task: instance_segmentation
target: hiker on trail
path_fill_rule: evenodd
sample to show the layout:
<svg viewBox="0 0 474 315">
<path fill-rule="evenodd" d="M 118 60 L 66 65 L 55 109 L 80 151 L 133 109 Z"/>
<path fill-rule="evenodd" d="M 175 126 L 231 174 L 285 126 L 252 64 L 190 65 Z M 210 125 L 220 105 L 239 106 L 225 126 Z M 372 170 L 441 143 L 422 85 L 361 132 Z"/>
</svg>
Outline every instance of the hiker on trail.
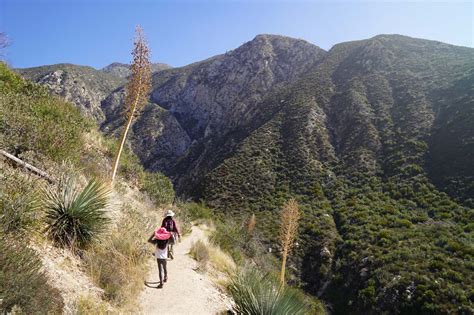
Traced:
<svg viewBox="0 0 474 315">
<path fill-rule="evenodd" d="M 171 237 L 171 233 L 167 231 L 165 227 L 161 227 L 156 230 L 148 240 L 148 241 L 156 246 L 154 254 L 157 260 L 159 275 L 160 282 L 157 288 L 163 288 L 163 282 L 167 283 L 167 268 L 168 246 L 168 242 Z"/>
<path fill-rule="evenodd" d="M 169 248 L 168 252 L 169 258 L 174 259 L 173 254 L 173 245 L 177 243 L 177 239 L 181 237 L 176 223 L 174 219 L 173 218 L 175 214 L 170 208 L 166 213 L 161 226 L 165 228 L 166 228 L 167 231 L 171 232 L 171 237 L 168 244 L 169 244 Z"/>
</svg>

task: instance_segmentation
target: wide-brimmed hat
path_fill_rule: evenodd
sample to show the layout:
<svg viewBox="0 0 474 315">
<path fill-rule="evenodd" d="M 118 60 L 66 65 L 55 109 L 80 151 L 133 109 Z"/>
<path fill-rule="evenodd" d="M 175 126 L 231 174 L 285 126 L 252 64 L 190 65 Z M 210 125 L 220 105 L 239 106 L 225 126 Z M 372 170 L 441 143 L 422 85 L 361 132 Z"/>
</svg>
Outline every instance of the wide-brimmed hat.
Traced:
<svg viewBox="0 0 474 315">
<path fill-rule="evenodd" d="M 165 215 L 166 217 L 171 216 L 172 217 L 176 214 L 170 209 L 168 209 Z"/>
<path fill-rule="evenodd" d="M 159 227 L 155 232 L 155 239 L 162 240 L 166 240 L 170 238 L 171 237 L 171 233 L 166 230 L 167 229 L 163 227 Z"/>
</svg>

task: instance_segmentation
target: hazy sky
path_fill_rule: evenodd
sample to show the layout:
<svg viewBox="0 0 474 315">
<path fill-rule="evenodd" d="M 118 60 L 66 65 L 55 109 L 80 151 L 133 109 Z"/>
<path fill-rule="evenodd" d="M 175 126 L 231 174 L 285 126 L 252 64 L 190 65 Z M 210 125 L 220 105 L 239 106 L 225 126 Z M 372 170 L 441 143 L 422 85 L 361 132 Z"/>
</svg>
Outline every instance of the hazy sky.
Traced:
<svg viewBox="0 0 474 315">
<path fill-rule="evenodd" d="M 368 38 L 378 34 L 394 33 L 435 40 L 462 46 L 474 46 L 473 31 L 474 8 L 473 2 L 447 1 L 442 2 L 424 1 L 300 1 L 230 0 L 212 1 L 190 0 L 186 1 L 134 0 L 125 1 L 95 0 L 0 0 L 0 30 L 8 34 L 11 44 L 6 53 L 6 59 L 13 67 L 25 67 L 66 62 L 99 68 L 116 61 L 129 63 L 135 24 L 141 24 L 150 43 L 153 61 L 167 63 L 173 66 L 180 66 L 231 50 L 262 33 L 280 34 L 304 39 L 325 49 L 330 49 L 335 43 Z"/>
</svg>

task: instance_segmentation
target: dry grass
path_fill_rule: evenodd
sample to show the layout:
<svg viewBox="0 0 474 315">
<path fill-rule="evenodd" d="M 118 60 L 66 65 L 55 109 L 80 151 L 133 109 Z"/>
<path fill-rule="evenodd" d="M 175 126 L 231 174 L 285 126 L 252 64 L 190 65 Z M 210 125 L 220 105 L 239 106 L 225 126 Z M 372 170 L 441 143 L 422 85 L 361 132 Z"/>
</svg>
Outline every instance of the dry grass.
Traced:
<svg viewBox="0 0 474 315">
<path fill-rule="evenodd" d="M 107 303 L 103 301 L 98 300 L 93 296 L 89 295 L 85 295 L 80 297 L 75 303 L 75 314 L 80 315 L 87 315 L 91 314 L 102 315 L 113 313 L 115 313 L 114 309 Z"/>
<path fill-rule="evenodd" d="M 204 243 L 202 240 L 197 240 L 199 241 L 194 242 L 189 253 L 199 264 L 198 270 L 204 271 L 207 270 L 207 266 L 210 258 L 209 244 Z"/>
<path fill-rule="evenodd" d="M 219 247 L 213 246 L 212 245 L 210 252 L 210 260 L 214 268 L 219 272 L 227 274 L 231 274 L 236 268 L 236 265 L 232 258 L 226 253 L 222 251 Z"/>
<path fill-rule="evenodd" d="M 125 207 L 124 212 L 120 221 L 117 225 L 101 242 L 96 244 L 85 251 L 83 256 L 87 271 L 97 285 L 103 289 L 106 297 L 112 304 L 124 311 L 133 311 L 137 308 L 136 298 L 143 288 L 143 279 L 146 275 L 148 271 L 147 259 L 149 256 L 149 250 L 145 241 L 149 237 L 148 232 L 154 230 L 156 223 L 156 218 L 146 217 L 146 213 L 139 212 L 129 207 Z"/>
<path fill-rule="evenodd" d="M 254 213 L 253 212 L 250 218 L 247 223 L 247 231 L 248 235 L 252 235 L 256 225 L 256 217 Z"/>
<path fill-rule="evenodd" d="M 199 240 L 193 244 L 190 251 L 190 255 L 199 263 L 199 270 L 206 271 L 211 274 L 217 279 L 224 275 L 229 275 L 236 269 L 236 265 L 230 255 L 226 253 L 222 250 L 216 245 L 208 242 L 204 240 Z"/>
</svg>

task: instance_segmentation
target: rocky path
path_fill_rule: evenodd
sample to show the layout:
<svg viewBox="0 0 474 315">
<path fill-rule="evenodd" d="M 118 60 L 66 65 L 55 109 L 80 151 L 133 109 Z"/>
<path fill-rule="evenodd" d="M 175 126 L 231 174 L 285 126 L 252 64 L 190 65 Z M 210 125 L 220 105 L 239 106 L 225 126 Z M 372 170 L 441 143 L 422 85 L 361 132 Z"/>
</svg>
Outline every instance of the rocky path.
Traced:
<svg viewBox="0 0 474 315">
<path fill-rule="evenodd" d="M 204 231 L 201 228 L 194 226 L 191 233 L 182 240 L 174 249 L 174 260 L 168 260 L 168 282 L 164 284 L 162 289 L 156 288 L 159 281 L 159 277 L 156 260 L 150 257 L 151 270 L 146 281 L 149 285 L 144 288 L 140 298 L 141 314 L 177 314 L 181 315 L 190 314 L 218 314 L 223 312 L 227 309 L 224 297 L 205 274 L 198 273 L 195 269 L 197 268 L 197 262 L 191 258 L 188 254 L 193 243 L 198 240 L 206 238 Z"/>
</svg>

